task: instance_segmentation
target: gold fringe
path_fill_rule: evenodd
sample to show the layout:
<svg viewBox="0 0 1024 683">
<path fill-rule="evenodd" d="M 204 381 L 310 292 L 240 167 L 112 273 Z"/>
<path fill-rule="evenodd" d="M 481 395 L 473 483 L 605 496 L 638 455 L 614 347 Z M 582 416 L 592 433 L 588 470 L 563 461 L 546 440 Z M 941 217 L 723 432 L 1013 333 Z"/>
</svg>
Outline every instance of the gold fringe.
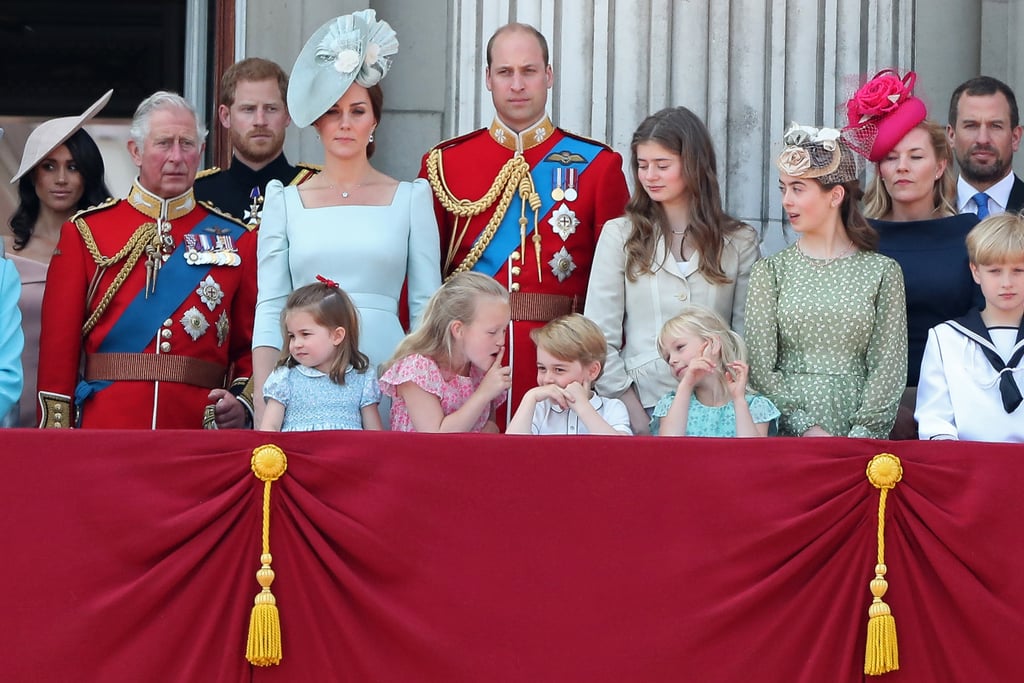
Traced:
<svg viewBox="0 0 1024 683">
<path fill-rule="evenodd" d="M 873 599 L 868 612 L 869 616 L 865 656 L 865 674 L 875 676 L 884 674 L 899 669 L 898 645 L 895 621 L 890 608 L 883 600 L 888 588 L 888 583 L 884 577 L 887 571 L 884 561 L 884 542 L 885 510 L 888 492 L 902 479 L 903 470 L 899 458 L 892 454 L 885 453 L 874 456 L 868 465 L 866 473 L 871 484 L 880 490 L 878 513 L 877 540 L 877 563 L 875 567 L 875 578 L 869 583 Z"/>
<path fill-rule="evenodd" d="M 279 611 L 270 587 L 276 575 L 271 568 L 272 559 L 269 536 L 270 524 L 270 499 L 272 482 L 280 478 L 287 470 L 287 460 L 283 450 L 271 444 L 254 448 L 251 464 L 252 471 L 264 484 L 262 511 L 262 542 L 261 567 L 257 573 L 257 580 L 263 590 L 255 597 L 250 619 L 246 653 L 246 659 L 252 664 L 259 666 L 278 665 L 282 659 L 282 642 Z"/>
</svg>

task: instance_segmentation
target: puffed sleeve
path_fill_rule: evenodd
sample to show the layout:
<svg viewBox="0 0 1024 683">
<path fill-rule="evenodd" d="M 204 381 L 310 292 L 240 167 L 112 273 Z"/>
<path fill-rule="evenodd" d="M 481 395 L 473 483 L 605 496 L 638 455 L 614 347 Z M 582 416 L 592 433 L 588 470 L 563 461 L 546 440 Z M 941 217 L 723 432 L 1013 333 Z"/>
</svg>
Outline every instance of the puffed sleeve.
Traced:
<svg viewBox="0 0 1024 683">
<path fill-rule="evenodd" d="M 433 194 L 427 181 L 423 179 L 413 180 L 410 207 L 410 225 L 407 270 L 410 329 L 416 329 L 428 301 L 441 284 L 440 273 L 439 233 L 434 208 Z"/>
<path fill-rule="evenodd" d="M 21 324 L 21 315 L 18 303 L 21 291 L 21 284 L 17 271 L 11 262 L 0 256 L 0 418 L 6 416 L 12 408 L 17 407 L 23 388 L 23 372 L 21 358 L 24 345 L 24 339 Z"/>
<path fill-rule="evenodd" d="M 253 348 L 262 347 L 281 348 L 282 343 L 280 323 L 280 315 L 288 296 L 293 289 L 289 261 L 289 248 L 285 188 L 279 180 L 272 180 L 267 186 L 258 237 L 257 260 L 258 294 L 252 344 Z"/>
<path fill-rule="evenodd" d="M 622 352 L 625 315 L 625 297 L 626 287 L 624 243 L 629 225 L 628 219 L 620 218 L 605 224 L 597 243 L 589 281 L 584 314 L 599 326 L 606 339 L 608 350 L 603 372 L 595 387 L 600 395 L 611 397 L 620 397 L 632 383 L 626 372 Z"/>
<path fill-rule="evenodd" d="M 941 341 L 935 327 L 929 330 L 923 355 L 914 416 L 918 423 L 919 437 L 926 440 L 939 438 L 958 439 L 958 434 L 950 392 L 950 388 L 943 365 Z"/>
<path fill-rule="evenodd" d="M 876 301 L 874 324 L 865 354 L 866 377 L 859 408 L 851 418 L 851 429 L 848 436 L 887 439 L 894 423 L 900 399 L 906 385 L 907 367 L 907 328 L 905 294 L 902 271 L 895 261 L 887 259 L 888 263 L 882 275 Z"/>
<path fill-rule="evenodd" d="M 750 274 L 754 264 L 760 257 L 759 239 L 755 230 L 750 226 L 744 225 L 731 237 L 732 244 L 738 255 L 737 264 L 737 272 L 734 278 L 734 284 L 733 301 L 730 324 L 731 328 L 742 336 L 745 328 L 745 313 Z"/>
<path fill-rule="evenodd" d="M 751 271 L 746 307 L 745 335 L 750 361 L 750 386 L 773 402 L 780 412 L 780 432 L 801 435 L 815 424 L 815 420 L 800 406 L 795 398 L 786 391 L 786 378 L 778 368 L 780 353 L 778 327 L 778 304 L 780 285 L 774 262 L 770 259 L 755 262 Z"/>
</svg>

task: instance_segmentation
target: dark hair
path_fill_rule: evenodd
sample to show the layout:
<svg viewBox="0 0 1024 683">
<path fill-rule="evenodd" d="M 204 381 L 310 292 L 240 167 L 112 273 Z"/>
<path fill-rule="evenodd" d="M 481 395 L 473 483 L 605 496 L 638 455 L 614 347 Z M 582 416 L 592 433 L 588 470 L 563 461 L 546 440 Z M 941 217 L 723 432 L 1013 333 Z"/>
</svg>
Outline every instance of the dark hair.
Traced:
<svg viewBox="0 0 1024 683">
<path fill-rule="evenodd" d="M 375 121 L 379 124 L 381 119 L 383 106 L 383 91 L 379 83 L 367 88 L 372 111 L 374 115 Z M 368 142 L 366 150 L 368 160 L 372 157 L 375 150 L 375 142 Z"/>
<path fill-rule="evenodd" d="M 851 241 L 857 248 L 863 251 L 873 251 L 877 250 L 879 239 L 878 233 L 867 221 L 860 209 L 860 203 L 865 193 L 861 190 L 859 180 L 854 180 L 842 183 L 832 184 L 825 184 L 813 178 L 826 192 L 838 186 L 844 189 L 844 197 L 840 206 L 840 218 Z"/>
<path fill-rule="evenodd" d="M 983 75 L 971 79 L 963 83 L 954 90 L 950 102 L 948 120 L 949 124 L 955 128 L 958 117 L 958 107 L 960 98 L 964 94 L 971 96 L 988 96 L 1000 93 L 1004 95 L 1009 105 L 1010 113 L 1010 126 L 1015 129 L 1019 124 L 1019 112 L 1014 92 L 1008 85 L 993 77 Z"/>
<path fill-rule="evenodd" d="M 219 104 L 225 105 L 229 107 L 234 103 L 237 84 L 242 81 L 249 82 L 255 82 L 274 79 L 277 81 L 282 101 L 286 101 L 286 97 L 288 86 L 288 76 L 279 65 L 272 61 L 256 57 L 252 57 L 237 62 L 229 67 L 224 73 L 220 82 L 220 91 Z"/>
<path fill-rule="evenodd" d="M 68 149 L 83 179 L 83 193 L 76 206 L 76 211 L 100 204 L 111 196 L 104 180 L 104 164 L 101 152 L 92 138 L 84 129 L 80 129 L 63 143 Z M 20 178 L 18 187 L 19 205 L 9 221 L 14 239 L 14 251 L 22 250 L 31 239 L 40 213 L 40 202 L 34 186 L 35 166 Z"/>
<path fill-rule="evenodd" d="M 339 327 L 345 329 L 345 336 L 330 368 L 329 377 L 336 384 L 344 384 L 344 375 L 350 365 L 358 372 L 363 373 L 369 368 L 369 358 L 359 350 L 358 312 L 353 302 L 346 292 L 336 285 L 332 286 L 321 282 L 316 282 L 296 289 L 290 294 L 281 315 L 281 324 L 283 341 L 281 357 L 277 366 L 293 367 L 300 364 L 290 355 L 286 322 L 288 314 L 298 311 L 308 312 L 317 324 L 332 329 Z"/>
<path fill-rule="evenodd" d="M 691 218 L 689 229 L 700 257 L 698 271 L 711 283 L 730 282 L 722 267 L 721 260 L 725 236 L 740 229 L 743 224 L 725 213 L 722 205 L 716 167 L 716 157 L 709 132 L 698 116 L 684 106 L 664 109 L 646 118 L 634 133 L 631 144 L 631 164 L 635 186 L 625 210 L 633 228 L 624 245 L 627 257 L 625 268 L 627 278 L 634 282 L 641 273 L 653 273 L 656 257 L 655 250 L 659 236 L 665 236 L 668 229 L 667 218 L 661 205 L 650 198 L 639 181 L 637 147 L 642 143 L 653 142 L 680 156 L 686 191 L 689 195 Z"/>
<path fill-rule="evenodd" d="M 530 34 L 537 40 L 541 49 L 545 68 L 550 64 L 550 57 L 548 44 L 546 39 L 540 31 L 531 25 L 524 23 L 514 22 L 505 25 L 496 30 L 493 35 L 489 38 L 486 48 L 486 61 L 488 70 L 491 66 L 492 62 L 492 47 L 497 37 L 505 33 L 518 31 Z"/>
</svg>

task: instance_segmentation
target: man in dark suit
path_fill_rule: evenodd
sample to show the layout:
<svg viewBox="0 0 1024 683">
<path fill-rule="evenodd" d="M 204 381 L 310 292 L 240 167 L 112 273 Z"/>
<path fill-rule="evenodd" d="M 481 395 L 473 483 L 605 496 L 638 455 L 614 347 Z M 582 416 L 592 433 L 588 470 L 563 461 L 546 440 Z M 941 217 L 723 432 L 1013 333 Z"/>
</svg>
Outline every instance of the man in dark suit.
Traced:
<svg viewBox="0 0 1024 683">
<path fill-rule="evenodd" d="M 957 206 L 960 213 L 975 213 L 981 218 L 1007 211 L 1018 212 L 1024 207 L 1024 182 L 1012 172 L 1013 153 L 1018 149 L 1022 135 L 1016 98 L 1011 88 L 1003 82 L 989 76 L 980 76 L 967 81 L 956 88 L 951 97 L 947 133 L 960 170 L 957 186 Z"/>
</svg>

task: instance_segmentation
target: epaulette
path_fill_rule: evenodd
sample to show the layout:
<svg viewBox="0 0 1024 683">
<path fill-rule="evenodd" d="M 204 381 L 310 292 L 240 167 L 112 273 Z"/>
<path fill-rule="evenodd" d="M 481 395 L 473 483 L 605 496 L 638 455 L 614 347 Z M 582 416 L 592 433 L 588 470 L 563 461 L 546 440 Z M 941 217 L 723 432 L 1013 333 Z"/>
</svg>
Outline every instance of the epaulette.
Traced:
<svg viewBox="0 0 1024 683">
<path fill-rule="evenodd" d="M 198 180 L 215 174 L 221 172 L 222 168 L 215 166 L 210 168 L 199 171 L 196 175 L 194 179 Z"/>
<path fill-rule="evenodd" d="M 111 207 L 115 205 L 121 200 L 109 197 L 106 200 L 97 205 L 80 210 L 73 215 L 68 219 L 70 222 L 74 222 L 88 215 Z"/>
<path fill-rule="evenodd" d="M 298 185 L 310 179 L 322 171 L 323 167 L 319 165 L 312 164 L 304 162 L 300 162 L 295 165 L 299 172 L 289 181 L 288 185 Z"/>
<path fill-rule="evenodd" d="M 558 129 L 567 136 L 600 146 L 610 151 L 614 151 L 608 144 L 602 141 L 592 138 L 560 128 Z"/>
<path fill-rule="evenodd" d="M 257 226 L 248 224 L 240 220 L 236 217 L 220 209 L 210 202 L 205 200 L 198 200 L 197 203 L 205 209 L 221 218 L 228 220 L 238 225 L 243 227 L 248 231 L 254 230 Z"/>
<path fill-rule="evenodd" d="M 442 150 L 478 136 L 481 134 L 487 134 L 489 129 L 487 128 L 481 128 L 459 136 L 445 140 L 435 145 L 433 149 L 440 149 Z"/>
</svg>

